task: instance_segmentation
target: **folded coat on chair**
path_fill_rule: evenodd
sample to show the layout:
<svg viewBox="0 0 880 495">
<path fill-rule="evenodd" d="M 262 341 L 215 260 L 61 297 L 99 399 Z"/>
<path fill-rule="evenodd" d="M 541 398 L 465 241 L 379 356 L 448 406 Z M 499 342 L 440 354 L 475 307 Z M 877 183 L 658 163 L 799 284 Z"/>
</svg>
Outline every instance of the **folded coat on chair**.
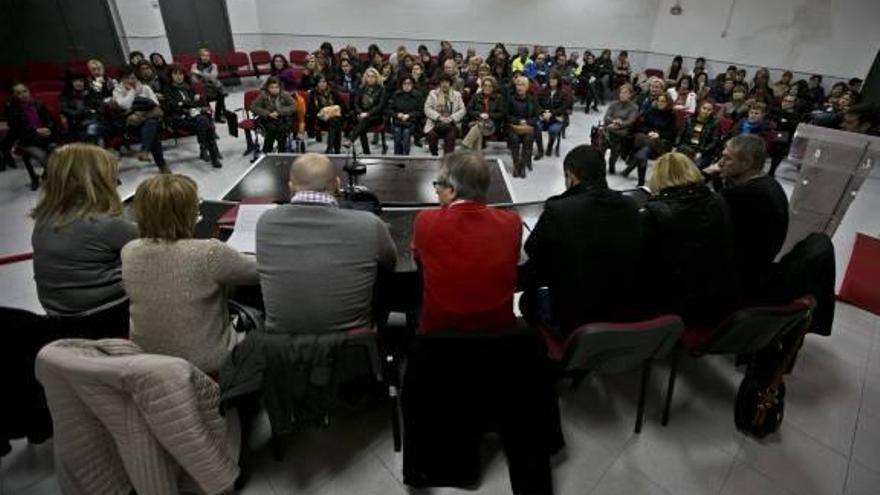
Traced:
<svg viewBox="0 0 880 495">
<path fill-rule="evenodd" d="M 219 391 L 215 382 L 188 362 L 178 358 L 143 353 L 135 343 L 119 339 L 90 340 L 68 339 L 54 342 L 43 348 L 37 356 L 36 374 L 45 389 L 55 428 L 54 454 L 59 484 L 65 495 L 119 494 L 126 495 L 133 490 L 140 494 L 163 495 L 179 494 L 178 483 L 194 481 L 204 494 L 218 494 L 231 490 L 238 475 L 239 430 L 237 418 L 228 422 L 218 413 Z"/>
</svg>

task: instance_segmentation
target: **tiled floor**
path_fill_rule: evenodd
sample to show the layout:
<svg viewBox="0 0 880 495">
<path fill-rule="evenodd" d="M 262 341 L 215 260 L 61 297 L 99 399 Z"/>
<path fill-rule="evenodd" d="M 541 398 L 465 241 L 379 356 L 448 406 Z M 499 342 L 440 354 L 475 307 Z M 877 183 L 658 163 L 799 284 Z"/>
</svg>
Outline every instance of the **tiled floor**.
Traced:
<svg viewBox="0 0 880 495">
<path fill-rule="evenodd" d="M 666 368 L 657 368 L 649 391 L 646 423 L 641 435 L 632 434 L 639 373 L 593 378 L 574 391 L 559 388 L 567 448 L 554 461 L 554 476 L 557 494 L 748 495 L 863 495 L 880 493 L 880 337 L 880 317 L 839 303 L 832 337 L 809 336 L 793 375 L 787 378 L 786 417 L 780 432 L 759 442 L 735 432 L 732 405 L 742 375 L 727 358 L 684 359 L 673 405 L 671 423 L 665 429 L 659 422 Z M 261 420 L 252 439 L 250 461 L 252 475 L 242 493 L 260 495 L 299 493 L 318 494 L 403 494 L 401 456 L 393 452 L 385 408 L 379 404 L 364 411 L 335 417 L 329 429 L 304 431 L 289 438 L 284 462 L 274 462 L 268 449 L 268 422 Z M 38 495 L 60 493 L 53 472 L 51 441 L 36 447 L 17 440 L 12 453 L 2 459 L 0 494 Z M 221 128 L 221 150 L 226 156 L 224 169 L 217 171 L 194 159 L 198 151 L 192 139 L 166 150 L 173 169 L 197 178 L 204 198 L 217 197 L 249 164 L 240 156 L 244 141 L 231 138 Z M 30 225 L 25 216 L 36 196 L 27 189 L 27 177 L 22 170 L 0 173 L 0 256 L 29 250 Z M 0 266 L 0 304 L 39 311 L 29 262 Z M 518 201 L 542 199 L 562 190 L 561 158 L 538 161 L 530 178 L 512 182 Z M 487 438 L 484 476 L 477 493 L 510 493 L 505 462 L 496 441 Z M 140 179 L 155 173 L 155 169 L 127 158 L 122 161 L 122 195 L 131 194 Z M 576 113 L 561 153 L 586 140 L 596 116 Z M 635 181 L 615 176 L 609 178 L 612 188 L 632 187 Z M 790 191 L 792 170 L 786 169 L 783 184 Z M 501 146 L 492 149 L 511 166 Z M 457 490 L 437 489 L 426 493 L 449 494 Z M 235 93 L 230 107 L 240 103 L 241 92 Z"/>
</svg>

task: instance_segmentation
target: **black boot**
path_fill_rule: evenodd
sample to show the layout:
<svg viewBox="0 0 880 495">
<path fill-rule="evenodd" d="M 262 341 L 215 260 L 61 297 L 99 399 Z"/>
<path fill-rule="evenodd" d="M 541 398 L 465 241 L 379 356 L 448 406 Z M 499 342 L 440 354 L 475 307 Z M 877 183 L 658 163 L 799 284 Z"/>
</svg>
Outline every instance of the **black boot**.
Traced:
<svg viewBox="0 0 880 495">
<path fill-rule="evenodd" d="M 200 151 L 199 155 L 201 160 L 206 162 L 210 162 L 210 157 L 208 147 L 206 143 L 206 138 L 199 136 L 198 140 Z"/>
<path fill-rule="evenodd" d="M 547 155 L 550 156 L 554 154 L 554 145 L 556 141 L 556 136 L 552 135 L 550 135 L 548 141 L 547 151 Z M 559 156 L 557 150 L 556 154 L 557 158 Z"/>
<path fill-rule="evenodd" d="M 210 162 L 213 168 L 222 168 L 222 163 L 220 160 L 220 156 L 216 140 L 213 140 L 207 145 Z"/>
<path fill-rule="evenodd" d="M 523 145 L 521 156 L 522 172 L 520 177 L 526 178 L 526 170 L 532 171 L 532 159 L 531 150 Z"/>
<path fill-rule="evenodd" d="M 516 178 L 523 177 L 522 169 L 521 154 L 521 150 L 520 152 L 521 145 L 518 143 L 511 146 L 510 147 L 513 164 L 513 177 Z"/>
<path fill-rule="evenodd" d="M 543 133 L 541 132 L 537 132 L 535 137 L 536 137 L 537 152 L 534 158 L 535 161 L 541 160 L 544 156 L 543 137 L 542 139 Z M 531 161 L 530 159 L 527 166 L 530 171 L 531 169 Z"/>
</svg>

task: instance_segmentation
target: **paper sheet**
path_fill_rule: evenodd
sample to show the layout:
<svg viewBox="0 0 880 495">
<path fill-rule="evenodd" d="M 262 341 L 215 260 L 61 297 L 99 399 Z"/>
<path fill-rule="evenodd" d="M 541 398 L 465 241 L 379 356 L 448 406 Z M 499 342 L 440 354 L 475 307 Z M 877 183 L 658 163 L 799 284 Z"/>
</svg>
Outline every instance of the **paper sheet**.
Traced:
<svg viewBox="0 0 880 495">
<path fill-rule="evenodd" d="M 226 242 L 231 247 L 243 253 L 255 254 L 256 250 L 256 229 L 257 223 L 262 214 L 278 206 L 274 204 L 240 204 L 232 234 Z"/>
</svg>

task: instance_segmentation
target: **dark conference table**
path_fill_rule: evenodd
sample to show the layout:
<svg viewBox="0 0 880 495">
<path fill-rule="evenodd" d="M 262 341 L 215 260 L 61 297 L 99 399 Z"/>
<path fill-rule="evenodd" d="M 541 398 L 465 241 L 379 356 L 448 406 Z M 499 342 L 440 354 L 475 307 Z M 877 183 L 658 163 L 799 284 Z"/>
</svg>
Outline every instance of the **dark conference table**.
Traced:
<svg viewBox="0 0 880 495">
<path fill-rule="evenodd" d="M 366 173 L 357 180 L 377 196 L 382 206 L 381 216 L 388 226 L 398 253 L 398 258 L 395 273 L 380 277 L 378 293 L 383 293 L 387 306 L 396 311 L 408 311 L 418 306 L 421 298 L 421 281 L 410 247 L 413 221 L 418 212 L 424 209 L 439 207 L 432 183 L 437 178 L 441 160 L 433 157 L 370 157 L 359 159 L 366 167 Z M 196 228 L 196 238 L 227 237 L 230 230 L 223 231 L 218 229 L 217 221 L 240 202 L 257 198 L 276 203 L 287 203 L 290 197 L 288 182 L 290 166 L 298 154 L 269 154 L 263 156 L 241 175 L 219 200 L 206 200 L 201 203 L 201 218 Z M 510 177 L 499 158 L 489 159 L 491 179 L 487 202 L 493 207 L 514 209 L 525 219 L 523 232 L 524 240 L 543 209 L 543 201 L 517 203 L 510 186 Z M 335 166 L 341 180 L 346 183 L 349 175 L 342 168 L 351 161 L 351 157 L 344 155 L 327 155 Z M 260 306 L 262 301 L 257 288 L 257 294 L 251 290 L 237 291 L 238 300 Z M 622 191 L 642 203 L 647 197 L 641 189 Z"/>
<path fill-rule="evenodd" d="M 418 212 L 424 209 L 439 207 L 432 182 L 437 178 L 441 160 L 433 157 L 363 157 L 359 162 L 366 166 L 366 174 L 357 178 L 358 185 L 365 187 L 377 196 L 382 206 L 381 216 L 388 226 L 398 252 L 397 273 L 416 272 L 416 267 L 410 248 L 413 221 Z M 277 203 L 286 203 L 290 197 L 288 182 L 290 166 L 298 154 L 270 154 L 262 157 L 239 177 L 237 181 L 227 190 L 220 201 L 203 201 L 201 207 L 202 220 L 197 227 L 196 237 L 211 237 L 217 235 L 216 221 L 240 201 L 258 198 Z M 491 159 L 490 164 L 491 181 L 487 199 L 490 204 L 505 208 L 514 208 L 522 214 L 537 218 L 543 202 L 536 202 L 516 204 L 509 186 L 509 178 L 499 159 Z M 342 168 L 352 160 L 348 155 L 328 155 L 345 185 L 348 181 L 348 175 Z"/>
</svg>

